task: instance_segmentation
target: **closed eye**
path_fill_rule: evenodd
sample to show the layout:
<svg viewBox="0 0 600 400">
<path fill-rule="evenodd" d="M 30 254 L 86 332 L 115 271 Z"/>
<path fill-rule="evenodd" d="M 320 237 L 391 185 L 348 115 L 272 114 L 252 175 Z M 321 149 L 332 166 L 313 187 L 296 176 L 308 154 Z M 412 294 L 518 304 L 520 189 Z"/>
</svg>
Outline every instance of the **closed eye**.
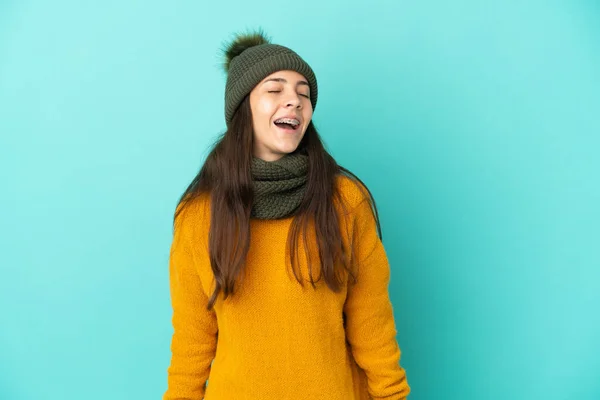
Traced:
<svg viewBox="0 0 600 400">
<path fill-rule="evenodd" d="M 272 90 L 268 91 L 268 93 L 279 93 L 282 91 L 280 90 Z M 309 95 L 303 94 L 299 94 L 299 95 L 304 97 L 306 98 L 310 98 Z"/>
</svg>

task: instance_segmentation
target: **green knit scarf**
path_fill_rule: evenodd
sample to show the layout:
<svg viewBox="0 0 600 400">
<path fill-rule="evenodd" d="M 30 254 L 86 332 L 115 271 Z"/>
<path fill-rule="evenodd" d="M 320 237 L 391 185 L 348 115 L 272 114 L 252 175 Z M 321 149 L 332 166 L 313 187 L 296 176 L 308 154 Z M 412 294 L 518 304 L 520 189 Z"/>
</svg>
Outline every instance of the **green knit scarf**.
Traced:
<svg viewBox="0 0 600 400">
<path fill-rule="evenodd" d="M 277 160 L 270 163 L 254 156 L 252 162 L 252 174 L 254 186 L 254 200 L 251 217 L 261 219 L 276 219 L 288 217 L 294 213 L 300 205 L 305 193 L 308 176 L 308 156 L 301 154 L 288 154 Z"/>
</svg>

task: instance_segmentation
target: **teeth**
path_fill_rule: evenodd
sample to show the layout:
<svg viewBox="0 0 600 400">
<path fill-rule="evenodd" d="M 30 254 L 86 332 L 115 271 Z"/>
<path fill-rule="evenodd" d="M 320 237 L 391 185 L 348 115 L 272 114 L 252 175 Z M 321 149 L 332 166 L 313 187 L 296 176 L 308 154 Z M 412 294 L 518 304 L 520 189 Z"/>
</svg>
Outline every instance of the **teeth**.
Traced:
<svg viewBox="0 0 600 400">
<path fill-rule="evenodd" d="M 299 125 L 299 121 L 296 119 L 285 118 L 281 118 L 277 120 L 274 122 L 279 123 L 285 123 L 289 124 L 294 125 L 294 126 Z"/>
</svg>

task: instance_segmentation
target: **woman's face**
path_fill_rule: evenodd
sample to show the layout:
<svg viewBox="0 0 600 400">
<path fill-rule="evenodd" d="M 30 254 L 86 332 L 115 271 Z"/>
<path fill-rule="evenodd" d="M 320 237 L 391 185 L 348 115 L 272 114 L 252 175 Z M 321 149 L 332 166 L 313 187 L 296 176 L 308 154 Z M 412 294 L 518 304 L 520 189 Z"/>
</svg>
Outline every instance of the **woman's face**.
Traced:
<svg viewBox="0 0 600 400">
<path fill-rule="evenodd" d="M 275 161 L 287 154 L 295 151 L 303 137 L 312 117 L 313 110 L 310 98 L 309 86 L 304 76 L 294 71 L 285 70 L 276 72 L 268 76 L 257 85 L 250 93 L 250 105 L 252 114 L 254 135 L 254 145 L 253 152 L 255 156 L 266 161 Z"/>
</svg>

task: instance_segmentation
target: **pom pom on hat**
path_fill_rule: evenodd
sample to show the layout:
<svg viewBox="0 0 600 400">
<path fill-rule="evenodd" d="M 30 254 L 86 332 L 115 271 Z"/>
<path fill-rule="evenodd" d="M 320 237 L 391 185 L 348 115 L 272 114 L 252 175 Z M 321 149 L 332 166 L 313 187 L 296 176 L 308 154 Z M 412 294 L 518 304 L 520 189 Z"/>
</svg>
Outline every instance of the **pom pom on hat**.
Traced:
<svg viewBox="0 0 600 400">
<path fill-rule="evenodd" d="M 227 74 L 228 73 L 232 60 L 243 52 L 249 48 L 260 45 L 271 43 L 269 38 L 262 29 L 258 29 L 257 31 L 237 34 L 234 39 L 227 44 L 224 45 L 222 50 L 224 59 L 223 64 L 223 68 Z"/>
</svg>

